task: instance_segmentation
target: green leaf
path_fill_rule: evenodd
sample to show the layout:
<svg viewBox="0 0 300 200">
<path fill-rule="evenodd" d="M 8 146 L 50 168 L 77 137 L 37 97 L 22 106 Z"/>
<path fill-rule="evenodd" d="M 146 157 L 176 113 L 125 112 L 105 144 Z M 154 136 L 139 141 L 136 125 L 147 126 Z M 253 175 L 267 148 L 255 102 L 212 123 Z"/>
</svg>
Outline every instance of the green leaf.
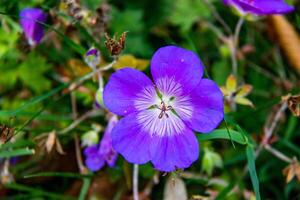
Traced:
<svg viewBox="0 0 300 200">
<path fill-rule="evenodd" d="M 233 141 L 238 143 L 244 145 L 248 144 L 248 140 L 246 136 L 242 133 L 237 131 L 231 130 L 230 131 L 229 129 L 230 135 L 228 134 L 228 130 L 224 129 L 218 129 L 206 134 L 197 134 L 197 137 L 199 141 L 205 141 L 215 139 L 222 139 L 233 140 Z"/>
<path fill-rule="evenodd" d="M 5 151 L 7 151 L 5 150 L 12 148 L 10 149 L 19 148 L 30 147 L 34 146 L 34 142 L 32 140 L 22 139 L 17 139 L 16 141 L 12 142 L 8 142 L 2 145 L 0 149 L 0 152 Z"/>
<path fill-rule="evenodd" d="M 221 156 L 219 154 L 208 148 L 205 148 L 204 151 L 204 155 L 202 159 L 202 169 L 210 176 L 212 175 L 213 169 L 217 167 L 220 168 L 224 165 L 223 164 Z"/>
<path fill-rule="evenodd" d="M 255 162 L 254 151 L 252 146 L 251 145 L 247 145 L 246 149 L 246 153 L 248 161 L 248 167 L 252 184 L 253 186 L 256 197 L 256 200 L 260 200 L 261 199 L 260 195 L 259 186 L 259 182 L 256 171 Z"/>
<path fill-rule="evenodd" d="M 0 158 L 5 158 L 14 157 L 18 156 L 31 155 L 35 153 L 34 149 L 24 148 L 20 149 L 10 150 L 4 150 L 2 149 L 1 153 L 0 151 Z"/>
</svg>

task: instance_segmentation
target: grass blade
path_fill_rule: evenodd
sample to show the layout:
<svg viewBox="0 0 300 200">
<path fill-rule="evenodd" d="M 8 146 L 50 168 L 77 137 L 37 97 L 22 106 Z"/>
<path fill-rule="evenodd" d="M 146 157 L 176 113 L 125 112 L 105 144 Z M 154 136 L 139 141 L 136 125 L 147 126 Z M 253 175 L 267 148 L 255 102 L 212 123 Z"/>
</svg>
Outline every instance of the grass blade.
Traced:
<svg viewBox="0 0 300 200">
<path fill-rule="evenodd" d="M 32 174 L 29 175 L 25 175 L 24 178 L 42 177 L 46 176 L 57 177 L 75 178 L 90 178 L 93 176 L 91 175 L 84 175 L 68 172 L 44 172 L 40 173 Z"/>
<path fill-rule="evenodd" d="M 69 85 L 67 84 L 63 84 L 59 86 L 50 91 L 45 94 L 35 97 L 30 100 L 15 110 L 9 111 L 0 111 L 0 116 L 5 116 L 9 115 L 10 116 L 14 116 L 21 111 L 30 106 L 40 102 L 52 96 L 63 89 Z"/>
<path fill-rule="evenodd" d="M 0 152 L 0 158 L 5 158 L 14 157 L 18 156 L 31 155 L 35 153 L 34 149 L 24 148 L 20 149 L 10 150 L 4 150 Z"/>
<path fill-rule="evenodd" d="M 85 197 L 87 193 L 91 183 L 91 179 L 87 178 L 84 178 L 83 181 L 83 185 L 81 189 L 80 194 L 78 199 L 81 200 L 85 200 Z"/>
<path fill-rule="evenodd" d="M 256 200 L 261 200 L 259 188 L 259 181 L 257 176 L 255 164 L 254 151 L 252 146 L 248 145 L 247 145 L 246 149 L 246 153 L 248 162 L 248 167 L 252 184 L 253 186 L 256 197 Z"/>
<path fill-rule="evenodd" d="M 70 197 L 69 197 L 65 195 L 55 194 L 57 193 L 50 192 L 35 188 L 33 188 L 23 185 L 15 183 L 12 183 L 5 185 L 6 188 L 15 190 L 19 191 L 28 192 L 33 194 L 42 196 L 47 197 L 49 197 L 51 199 L 75 199 Z"/>
</svg>

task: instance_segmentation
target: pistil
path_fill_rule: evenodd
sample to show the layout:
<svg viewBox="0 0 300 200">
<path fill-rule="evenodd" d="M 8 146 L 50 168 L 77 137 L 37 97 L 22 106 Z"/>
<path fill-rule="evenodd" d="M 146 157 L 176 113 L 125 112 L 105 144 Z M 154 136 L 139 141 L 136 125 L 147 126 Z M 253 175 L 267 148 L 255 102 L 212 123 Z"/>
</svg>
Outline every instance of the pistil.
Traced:
<svg viewBox="0 0 300 200">
<path fill-rule="evenodd" d="M 173 106 L 168 106 L 162 101 L 160 105 L 161 106 L 155 105 L 156 109 L 157 108 L 162 111 L 160 113 L 158 117 L 160 119 L 162 119 L 164 115 L 165 116 L 168 118 L 169 118 L 169 114 L 168 116 L 167 111 L 174 109 L 171 107 Z"/>
</svg>

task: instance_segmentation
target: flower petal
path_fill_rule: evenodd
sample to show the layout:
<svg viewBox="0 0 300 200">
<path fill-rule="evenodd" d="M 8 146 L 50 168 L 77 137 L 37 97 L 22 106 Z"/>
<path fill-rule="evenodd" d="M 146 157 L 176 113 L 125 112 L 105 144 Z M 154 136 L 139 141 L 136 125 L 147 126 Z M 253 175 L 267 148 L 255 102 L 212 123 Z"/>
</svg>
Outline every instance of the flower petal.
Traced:
<svg viewBox="0 0 300 200">
<path fill-rule="evenodd" d="M 114 166 L 118 156 L 117 152 L 114 150 L 112 146 L 111 135 L 112 130 L 117 123 L 118 121 L 118 119 L 116 115 L 113 115 L 110 119 L 106 128 L 102 139 L 100 143 L 99 152 L 103 157 L 109 166 L 112 167 Z"/>
<path fill-rule="evenodd" d="M 151 144 L 151 137 L 149 133 L 143 129 L 141 124 L 138 121 L 137 117 L 138 113 L 133 113 L 128 115 L 121 119 L 113 129 L 111 135 L 112 140 L 112 144 L 115 150 L 123 156 L 128 162 L 138 164 L 143 164 L 149 161 L 150 157 L 149 148 Z"/>
<path fill-rule="evenodd" d="M 173 170 L 188 168 L 192 163 L 198 159 L 199 155 L 199 145 L 195 135 L 190 129 L 186 127 L 181 133 L 175 134 L 171 136 L 162 136 L 156 135 L 152 138 L 152 142 L 150 147 L 151 157 L 152 157 L 151 161 L 156 169 L 161 171 L 168 172 L 175 171 Z"/>
<path fill-rule="evenodd" d="M 42 24 L 38 23 L 39 22 L 45 23 L 47 18 L 47 16 L 41 9 L 33 8 L 24 8 L 20 13 L 20 23 L 24 32 L 26 37 L 31 45 L 35 45 L 35 44 L 39 43 L 42 38 L 44 34 L 44 29 Z"/>
<path fill-rule="evenodd" d="M 107 108 L 112 112 L 118 115 L 124 116 L 137 111 L 147 109 L 155 103 L 156 96 L 156 92 L 152 82 L 145 74 L 137 70 L 129 68 L 125 68 L 119 70 L 112 75 L 104 90 L 103 97 L 104 103 Z"/>
<path fill-rule="evenodd" d="M 294 6 L 290 6 L 282 0 L 268 0 L 270 1 L 254 0 L 251 1 L 247 0 L 230 0 L 231 3 L 238 9 L 243 11 L 244 12 L 249 12 L 253 14 L 260 15 L 280 14 L 291 12 L 294 10 Z"/>
<path fill-rule="evenodd" d="M 253 89 L 252 85 L 246 84 L 242 86 L 238 91 L 236 95 L 238 97 L 244 97 L 248 95 L 252 90 Z"/>
<path fill-rule="evenodd" d="M 248 99 L 244 97 L 235 97 L 234 100 L 237 104 L 243 105 L 247 106 L 254 107 L 253 103 Z"/>
<path fill-rule="evenodd" d="M 101 155 L 99 154 L 98 149 L 98 145 L 95 145 L 88 147 L 84 150 L 84 154 L 86 157 L 85 161 L 85 165 L 92 171 L 97 171 L 103 167 L 105 163 L 105 161 Z"/>
<path fill-rule="evenodd" d="M 198 86 L 192 91 L 188 97 L 186 97 L 184 101 L 174 102 L 176 103 L 175 107 L 176 111 L 179 115 L 191 129 L 204 133 L 208 133 L 217 127 L 222 120 L 224 116 L 224 110 L 223 95 L 218 86 L 212 80 L 206 79 L 202 79 Z"/>
<path fill-rule="evenodd" d="M 230 93 L 234 93 L 237 89 L 237 82 L 236 78 L 232 75 L 228 76 L 228 77 L 226 81 L 226 88 Z"/>
<path fill-rule="evenodd" d="M 153 56 L 151 62 L 151 72 L 155 83 L 159 90 L 166 95 L 178 95 L 189 92 L 198 85 L 202 77 L 203 73 L 203 66 L 200 60 L 196 54 L 191 51 L 181 48 L 174 46 L 167 46 L 159 49 L 156 52 Z"/>
</svg>

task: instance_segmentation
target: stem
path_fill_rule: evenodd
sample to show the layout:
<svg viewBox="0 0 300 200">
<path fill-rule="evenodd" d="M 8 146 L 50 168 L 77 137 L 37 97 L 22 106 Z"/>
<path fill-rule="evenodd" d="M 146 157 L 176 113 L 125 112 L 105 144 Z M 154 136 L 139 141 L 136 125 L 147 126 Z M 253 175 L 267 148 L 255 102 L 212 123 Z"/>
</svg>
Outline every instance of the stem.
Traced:
<svg viewBox="0 0 300 200">
<path fill-rule="evenodd" d="M 235 31 L 232 39 L 232 43 L 230 45 L 231 56 L 232 64 L 232 72 L 235 77 L 237 77 L 237 66 L 238 68 L 237 59 L 237 52 L 239 40 L 239 36 L 241 29 L 242 26 L 244 22 L 244 19 L 241 17 L 238 22 L 235 28 Z"/>
<path fill-rule="evenodd" d="M 102 75 L 101 71 L 98 71 L 98 76 L 99 88 L 101 92 L 103 92 L 104 84 Z"/>
<path fill-rule="evenodd" d="M 70 85 L 68 89 L 71 91 L 75 89 L 82 84 L 82 83 L 91 78 L 100 71 L 106 71 L 112 68 L 112 67 L 115 63 L 117 61 L 114 61 L 112 62 L 106 66 L 104 67 L 99 68 L 83 77 L 78 80 L 72 84 Z"/>
<path fill-rule="evenodd" d="M 232 32 L 230 28 L 220 15 L 213 4 L 208 1 L 209 0 L 204 0 L 204 1 L 210 9 L 214 17 L 224 28 L 226 32 L 230 35 L 232 34 Z"/>
<path fill-rule="evenodd" d="M 72 91 L 70 95 L 71 97 L 72 112 L 72 117 L 74 121 L 76 119 L 78 115 L 76 103 L 76 98 L 75 91 Z"/>
<path fill-rule="evenodd" d="M 76 158 L 77 163 L 79 170 L 81 174 L 86 174 L 88 172 L 86 168 L 83 163 L 82 159 L 81 150 L 79 142 L 78 135 L 75 135 L 74 138 L 75 142 Z"/>
<path fill-rule="evenodd" d="M 258 157 L 259 154 L 263 148 L 264 147 L 267 145 L 269 140 L 273 134 L 274 131 L 281 117 L 284 113 L 284 112 L 287 108 L 287 103 L 285 102 L 284 101 L 281 105 L 281 106 L 275 115 L 270 126 L 265 126 L 265 133 L 261 143 L 260 144 L 258 148 L 255 153 L 255 157 Z"/>
<path fill-rule="evenodd" d="M 137 167 L 140 167 L 136 164 L 134 164 L 133 179 L 133 199 L 135 200 L 139 200 L 138 189 L 138 172 L 139 168 Z"/>
<path fill-rule="evenodd" d="M 273 149 L 270 145 L 266 144 L 268 145 L 265 145 L 265 149 L 276 157 L 283 161 L 287 162 L 288 163 L 292 163 L 293 160 L 279 151 L 274 148 Z"/>
<path fill-rule="evenodd" d="M 236 47 L 238 46 L 239 36 L 241 29 L 242 26 L 244 22 L 244 18 L 241 17 L 238 22 L 235 29 L 234 36 L 234 43 Z"/>
<path fill-rule="evenodd" d="M 93 116 L 99 112 L 98 110 L 91 110 L 87 112 L 75 120 L 67 127 L 57 132 L 59 134 L 64 134 L 72 130 L 81 123 L 81 122 L 90 117 Z"/>
</svg>

